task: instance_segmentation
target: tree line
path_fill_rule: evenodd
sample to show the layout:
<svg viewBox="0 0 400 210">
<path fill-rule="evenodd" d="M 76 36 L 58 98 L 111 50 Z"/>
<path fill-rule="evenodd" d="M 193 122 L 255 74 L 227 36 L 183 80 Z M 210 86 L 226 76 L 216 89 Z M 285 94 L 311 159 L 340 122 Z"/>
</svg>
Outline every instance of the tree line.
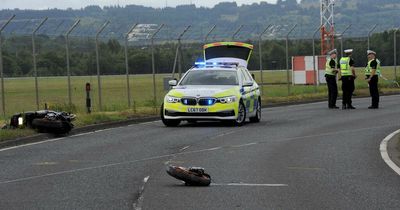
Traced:
<svg viewBox="0 0 400 210">
<path fill-rule="evenodd" d="M 14 36 L 12 37 L 3 38 L 3 59 L 4 73 L 6 77 L 12 77 L 33 76 L 32 48 L 31 38 L 26 36 Z M 66 68 L 66 59 L 65 40 L 63 36 L 53 37 L 41 35 L 36 37 L 37 53 L 37 67 L 39 76 L 65 76 L 67 71 Z M 97 71 L 96 65 L 95 42 L 92 38 L 72 38 L 70 42 L 70 58 L 71 74 L 76 76 L 91 75 L 95 75 Z M 125 74 L 125 59 L 124 46 L 119 40 L 113 39 L 101 41 L 99 45 L 100 70 L 102 75 L 114 75 Z M 285 40 L 263 40 L 262 47 L 263 67 L 269 70 L 286 69 L 286 61 Z M 147 74 L 152 73 L 151 50 L 149 45 L 130 45 L 128 48 L 128 57 L 130 74 Z M 394 65 L 393 50 L 393 31 L 386 31 L 382 33 L 373 34 L 370 40 L 372 50 L 376 51 L 383 65 L 388 66 Z M 173 68 L 176 47 L 178 43 L 170 42 L 155 43 L 155 64 L 157 73 L 171 73 Z M 366 38 L 348 38 L 344 40 L 344 49 L 353 47 L 356 66 L 361 67 L 365 66 L 367 61 L 366 54 L 367 46 L 367 42 Z M 203 56 L 202 51 L 202 43 L 184 43 L 182 47 L 182 62 L 183 70 L 190 68 L 194 62 Z M 289 55 L 312 55 L 312 40 L 306 40 L 290 40 L 289 45 Z M 259 70 L 259 57 L 258 42 L 251 40 L 242 40 L 245 42 L 253 44 L 255 47 L 248 66 L 250 70 Z M 316 51 L 318 55 L 320 50 L 318 41 L 316 41 Z M 336 47 L 340 51 L 339 41 L 335 43 Z M 399 53 L 400 44 L 396 47 Z M 398 52 L 398 61 L 400 60 Z"/>
</svg>

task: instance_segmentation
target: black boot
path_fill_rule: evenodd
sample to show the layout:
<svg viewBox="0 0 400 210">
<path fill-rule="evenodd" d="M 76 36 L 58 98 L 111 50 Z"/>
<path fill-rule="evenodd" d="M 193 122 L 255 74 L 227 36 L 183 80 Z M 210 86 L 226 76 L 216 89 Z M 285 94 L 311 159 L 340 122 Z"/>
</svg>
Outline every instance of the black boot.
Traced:
<svg viewBox="0 0 400 210">
<path fill-rule="evenodd" d="M 351 105 L 349 105 L 348 104 L 347 109 L 357 109 Z"/>
</svg>

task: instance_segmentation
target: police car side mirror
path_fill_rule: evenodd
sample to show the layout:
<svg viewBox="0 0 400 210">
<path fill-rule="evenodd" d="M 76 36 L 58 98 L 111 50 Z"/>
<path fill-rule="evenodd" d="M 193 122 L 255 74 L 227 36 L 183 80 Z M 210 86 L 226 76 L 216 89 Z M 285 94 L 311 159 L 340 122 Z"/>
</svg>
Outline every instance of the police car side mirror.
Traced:
<svg viewBox="0 0 400 210">
<path fill-rule="evenodd" d="M 244 82 L 242 86 L 245 87 L 249 87 L 253 86 L 254 83 L 249 81 L 245 82 Z"/>
<path fill-rule="evenodd" d="M 168 84 L 171 86 L 176 86 L 177 84 L 177 80 L 169 80 Z"/>
<path fill-rule="evenodd" d="M 255 75 L 253 74 L 251 74 L 252 77 L 255 81 Z"/>
</svg>

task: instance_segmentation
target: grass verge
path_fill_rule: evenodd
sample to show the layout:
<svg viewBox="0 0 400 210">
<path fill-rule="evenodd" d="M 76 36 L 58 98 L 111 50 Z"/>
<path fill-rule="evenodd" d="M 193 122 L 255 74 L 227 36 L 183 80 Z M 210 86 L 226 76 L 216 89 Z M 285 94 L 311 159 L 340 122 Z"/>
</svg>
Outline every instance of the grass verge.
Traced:
<svg viewBox="0 0 400 210">
<path fill-rule="evenodd" d="M 28 136 L 32 135 L 36 133 L 34 130 L 28 129 L 14 129 L 10 130 L 1 130 L 0 135 L 0 142 L 12 139 L 16 139 L 16 138 Z"/>
</svg>

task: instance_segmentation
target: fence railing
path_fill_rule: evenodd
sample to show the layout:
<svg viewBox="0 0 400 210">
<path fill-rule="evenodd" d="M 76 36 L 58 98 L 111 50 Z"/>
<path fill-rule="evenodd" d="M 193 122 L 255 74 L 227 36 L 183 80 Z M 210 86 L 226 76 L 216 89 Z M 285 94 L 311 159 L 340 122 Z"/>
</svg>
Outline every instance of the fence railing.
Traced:
<svg viewBox="0 0 400 210">
<path fill-rule="evenodd" d="M 264 86 L 275 82 L 266 82 L 271 72 L 264 72 L 269 66 L 264 63 L 268 58 L 272 66 L 276 64 L 276 60 L 272 60 L 265 56 L 265 50 L 269 50 L 269 55 L 274 55 L 270 50 L 274 47 L 267 44 L 284 45 L 284 54 L 278 54 L 285 59 L 286 78 L 274 84 L 286 83 L 287 95 L 291 95 L 291 57 L 303 50 L 309 54 L 315 55 L 318 47 L 315 43 L 315 38 L 321 26 L 316 26 L 309 34 L 303 32 L 308 30 L 295 30 L 302 27 L 302 24 L 286 25 L 268 24 L 264 26 L 258 25 L 232 25 L 232 31 L 220 30 L 218 24 L 207 27 L 205 34 L 193 33 L 195 25 L 177 27 L 160 24 L 145 24 L 135 23 L 130 26 L 122 26 L 118 28 L 118 24 L 106 21 L 100 25 L 87 26 L 83 27 L 81 20 L 45 18 L 41 20 L 33 19 L 19 19 L 14 15 L 7 20 L 1 21 L 0 36 L 0 64 L 2 113 L 4 117 L 17 110 L 24 111 L 28 109 L 40 109 L 44 103 L 64 103 L 69 106 L 83 106 L 84 86 L 87 82 L 94 82 L 92 77 L 96 77 L 97 87 L 92 95 L 97 102 L 97 110 L 102 111 L 138 107 L 158 106 L 161 98 L 165 92 L 163 87 L 164 77 L 174 78 L 176 73 L 180 78 L 186 67 L 185 63 L 194 62 L 192 48 L 207 42 L 227 40 L 239 40 L 251 42 L 259 49 L 254 51 L 256 58 L 251 61 L 259 65 L 250 65 L 253 70 L 259 70 L 259 80 L 264 95 Z M 367 27 L 361 26 L 362 30 L 351 25 L 338 26 L 339 32 L 335 39 L 340 41 L 340 50 L 342 54 L 345 40 L 353 41 L 353 37 L 346 37 L 347 32 L 351 30 L 366 32 L 357 37 L 365 41 L 365 49 L 385 47 L 390 46 L 378 46 L 382 43 L 374 44 L 373 31 L 387 31 L 393 34 L 393 62 L 384 64 L 394 67 L 393 78 L 397 78 L 397 37 L 398 28 L 384 29 L 376 25 Z M 160 74 L 159 55 L 161 50 L 170 50 L 167 64 L 163 68 L 169 68 L 168 75 Z M 87 76 L 79 77 L 74 76 L 74 70 L 81 57 L 85 57 L 85 64 L 80 63 L 79 67 L 86 66 L 86 70 L 79 70 L 85 72 Z M 30 79 L 13 79 L 12 69 L 16 71 L 25 72 L 17 75 L 21 76 L 34 75 L 34 87 L 30 83 Z M 141 59 L 141 53 L 137 53 L 133 59 L 131 53 L 133 49 L 145 53 L 150 48 L 151 60 Z M 102 46 L 107 46 L 109 50 L 122 51 L 123 57 L 109 57 L 109 52 L 102 51 Z M 111 72 L 104 73 L 106 68 L 118 68 L 119 76 L 108 76 L 106 82 L 101 79 Z M 132 72 L 132 66 L 136 65 L 151 70 L 146 72 L 150 75 L 144 75 Z M 52 66 L 47 59 L 59 59 L 64 56 L 65 66 Z M 60 43 L 60 37 L 65 43 L 65 54 L 50 43 Z M 31 48 L 32 64 L 27 63 L 24 59 L 29 60 L 25 51 Z M 298 45 L 311 42 L 312 44 L 291 52 Z M 30 35 L 31 43 L 26 40 L 20 42 L 14 41 Z M 48 78 L 43 75 L 61 75 L 67 77 Z M 43 52 L 47 53 L 47 58 L 39 57 Z M 96 74 L 90 72 L 95 64 Z M 39 74 L 46 66 L 46 74 Z M 23 63 L 22 67 L 16 65 L 16 62 Z M 201 57 L 201 47 L 197 52 Z M 52 55 L 52 51 L 61 57 Z M 58 67 L 60 73 L 54 73 Z M 118 45 L 123 42 L 123 49 Z M 94 50 L 95 60 L 91 55 Z M 8 59 L 4 59 L 5 52 Z M 50 40 L 44 43 L 43 39 Z M 75 98 L 80 98 L 78 103 Z M 50 22 L 51 27 L 47 26 Z"/>
</svg>

